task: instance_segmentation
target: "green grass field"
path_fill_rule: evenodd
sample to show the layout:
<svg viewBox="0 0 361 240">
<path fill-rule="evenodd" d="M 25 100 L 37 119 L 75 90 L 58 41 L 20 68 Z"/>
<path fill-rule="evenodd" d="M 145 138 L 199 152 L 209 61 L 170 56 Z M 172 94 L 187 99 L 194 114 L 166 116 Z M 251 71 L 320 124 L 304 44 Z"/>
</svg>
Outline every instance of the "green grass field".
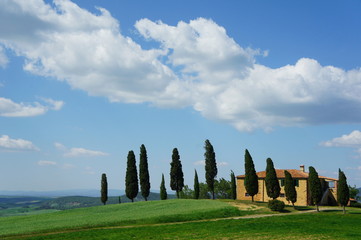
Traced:
<svg viewBox="0 0 361 240">
<path fill-rule="evenodd" d="M 53 213 L 28 216 L 5 217 L 0 219 L 0 237 L 7 235 L 31 233 L 32 232 L 42 232 L 57 231 L 69 229 L 76 229 L 107 226 L 117 226 L 171 222 L 184 221 L 235 216 L 239 215 L 240 211 L 235 207 L 231 206 L 227 203 L 219 201 L 205 200 L 190 200 L 181 199 L 177 200 L 155 201 L 131 203 L 101 206 L 61 211 Z"/>
<path fill-rule="evenodd" d="M 251 204 L 242 202 L 243 210 L 239 210 L 229 204 L 240 203 L 236 201 L 192 200 L 168 200 L 162 201 L 142 202 L 95 207 L 63 211 L 49 214 L 0 218 L 0 239 L 26 239 L 30 240 L 51 239 L 61 239 L 65 240 L 76 239 L 188 239 L 361 239 L 361 229 L 359 225 L 361 218 L 361 209 L 349 208 L 347 214 L 343 215 L 340 208 L 334 207 L 319 213 L 313 213 L 291 214 L 302 212 L 311 208 L 300 208 L 300 212 L 289 207 L 282 215 L 272 213 L 261 204 Z M 251 214 L 268 214 L 268 217 L 254 218 L 230 219 L 221 220 L 218 218 L 233 216 L 248 215 Z M 209 219 L 204 221 L 187 222 L 200 219 Z M 254 208 L 258 210 L 248 210 Z M 38 234 L 32 236 L 34 232 Z"/>
<path fill-rule="evenodd" d="M 326 213 L 312 213 L 296 215 L 275 216 L 269 217 L 250 219 L 227 220 L 187 223 L 171 225 L 153 226 L 137 227 L 133 228 L 111 229 L 92 230 L 44 236 L 25 238 L 28 240 L 40 240 L 61 239 L 65 240 L 78 239 L 93 239 L 97 240 L 104 239 L 110 240 L 125 239 L 224 239 L 307 239 L 361 239 L 361 229 L 358 225 L 361 218 L 361 212 L 343 215 L 339 212 L 328 212 Z"/>
</svg>

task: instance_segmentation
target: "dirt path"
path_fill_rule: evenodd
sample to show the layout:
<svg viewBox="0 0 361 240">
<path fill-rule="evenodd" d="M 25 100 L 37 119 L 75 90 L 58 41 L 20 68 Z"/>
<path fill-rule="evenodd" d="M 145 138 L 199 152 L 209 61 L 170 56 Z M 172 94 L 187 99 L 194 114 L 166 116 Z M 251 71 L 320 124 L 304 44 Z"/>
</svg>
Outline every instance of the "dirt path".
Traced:
<svg viewBox="0 0 361 240">
<path fill-rule="evenodd" d="M 10 236 L 2 238 L 4 240 L 18 239 L 22 239 L 32 237 L 36 237 L 53 235 L 65 233 L 79 232 L 84 231 L 96 230 L 117 229 L 135 228 L 140 227 L 147 227 L 173 225 L 189 223 L 205 222 L 210 221 L 232 220 L 249 219 L 257 218 L 272 217 L 276 217 L 288 215 L 295 215 L 307 213 L 313 213 L 317 210 L 307 210 L 305 211 L 301 211 L 288 213 L 266 214 L 260 214 L 241 216 L 222 218 L 209 219 L 178 222 L 165 223 L 151 224 L 135 225 L 121 226 L 99 227 L 92 227 L 84 229 L 74 229 L 44 233 L 25 234 L 23 235 Z M 328 209 L 322 209 L 323 211 Z"/>
</svg>

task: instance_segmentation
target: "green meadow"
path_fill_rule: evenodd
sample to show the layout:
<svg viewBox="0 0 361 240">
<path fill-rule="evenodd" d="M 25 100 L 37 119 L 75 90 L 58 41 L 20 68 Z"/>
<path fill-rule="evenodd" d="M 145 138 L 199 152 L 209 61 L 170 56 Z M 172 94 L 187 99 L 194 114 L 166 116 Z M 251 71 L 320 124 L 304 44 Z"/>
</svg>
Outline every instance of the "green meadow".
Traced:
<svg viewBox="0 0 361 240">
<path fill-rule="evenodd" d="M 240 211 L 236 208 L 225 202 L 208 200 L 196 200 L 174 199 L 176 200 L 142 202 L 117 204 L 68 210 L 61 211 L 53 213 L 27 216 L 22 216 L 6 217 L 0 218 L 0 237 L 8 235 L 21 234 L 39 232 L 47 232 L 74 229 L 79 229 L 110 226 L 119 226 L 143 224 L 149 224 L 169 222 L 185 221 L 236 216 L 240 215 Z"/>
<path fill-rule="evenodd" d="M 182 199 L 176 200 L 142 202 L 102 206 L 62 211 L 53 213 L 28 216 L 5 217 L 0 219 L 0 239 L 29 239 L 33 240 L 48 239 L 127 239 L 361 239 L 361 229 L 359 225 L 361 218 L 361 209 L 347 208 L 347 214 L 342 214 L 341 208 L 325 208 L 321 213 L 311 212 L 304 213 L 310 208 L 302 208 L 294 211 L 290 206 L 281 214 L 268 211 L 264 204 L 254 204 L 236 201 L 200 200 L 193 200 Z M 233 219 L 227 217 L 243 216 L 243 218 Z M 235 207 L 236 203 L 241 205 Z"/>
<path fill-rule="evenodd" d="M 114 240 L 121 239 L 224 239 L 316 239 L 361 239 L 361 230 L 358 225 L 361 218 L 360 212 L 343 216 L 342 213 L 337 212 L 329 213 L 314 213 L 295 215 L 276 216 L 250 219 L 227 220 L 200 222 L 195 222 L 171 225 L 149 226 L 129 228 L 86 230 L 85 231 L 24 238 L 30 240 L 39 240 L 62 239 L 66 240 L 77 239 L 93 239 L 97 240 L 104 239 Z"/>
</svg>

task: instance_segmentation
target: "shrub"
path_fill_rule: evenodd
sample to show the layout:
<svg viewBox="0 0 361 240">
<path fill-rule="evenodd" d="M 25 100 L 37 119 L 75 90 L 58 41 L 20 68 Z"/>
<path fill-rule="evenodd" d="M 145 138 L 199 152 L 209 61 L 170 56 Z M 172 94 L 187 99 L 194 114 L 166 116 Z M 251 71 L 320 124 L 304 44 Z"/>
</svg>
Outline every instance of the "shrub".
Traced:
<svg viewBox="0 0 361 240">
<path fill-rule="evenodd" d="M 359 202 L 352 202 L 351 201 L 350 206 L 353 207 L 361 208 L 361 203 Z"/>
<path fill-rule="evenodd" d="M 268 203 L 268 207 L 273 211 L 281 211 L 283 210 L 285 206 L 284 202 L 280 201 L 276 199 L 272 200 L 271 199 Z"/>
</svg>

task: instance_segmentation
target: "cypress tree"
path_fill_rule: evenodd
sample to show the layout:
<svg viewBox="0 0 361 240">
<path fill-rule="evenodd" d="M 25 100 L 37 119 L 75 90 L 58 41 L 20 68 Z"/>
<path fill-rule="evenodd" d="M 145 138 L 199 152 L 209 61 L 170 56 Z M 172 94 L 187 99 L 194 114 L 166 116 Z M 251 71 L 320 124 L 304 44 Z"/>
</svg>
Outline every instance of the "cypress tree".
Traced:
<svg viewBox="0 0 361 240">
<path fill-rule="evenodd" d="M 319 213 L 319 205 L 318 205 L 322 198 L 322 187 L 321 182 L 319 178 L 318 174 L 314 167 L 310 166 L 309 169 L 309 177 L 308 182 L 309 180 L 310 195 L 311 199 L 311 203 L 316 205 L 316 208 Z"/>
<path fill-rule="evenodd" d="M 297 192 L 296 192 L 294 180 L 289 172 L 285 170 L 284 172 L 285 176 L 285 183 L 284 188 L 285 192 L 286 200 L 292 203 L 293 207 L 294 205 L 294 204 L 297 200 Z"/>
<path fill-rule="evenodd" d="M 199 199 L 200 191 L 199 182 L 197 172 L 195 169 L 194 185 L 194 199 Z"/>
<path fill-rule="evenodd" d="M 162 174 L 162 178 L 160 188 L 160 196 L 161 200 L 166 200 L 167 198 L 167 193 L 165 185 L 164 174 Z"/>
<path fill-rule="evenodd" d="M 245 153 L 245 174 L 244 185 L 247 192 L 252 198 L 252 202 L 254 202 L 254 194 L 255 196 L 258 192 L 258 177 L 256 173 L 254 164 L 251 156 L 248 150 L 246 148 Z"/>
<path fill-rule="evenodd" d="M 101 202 L 105 205 L 108 199 L 108 189 L 107 178 L 105 173 L 103 173 L 101 179 Z"/>
<path fill-rule="evenodd" d="M 126 195 L 133 203 L 134 201 L 134 199 L 137 195 L 139 190 L 138 185 L 138 179 L 136 165 L 136 161 L 135 156 L 133 151 L 129 151 L 127 159 L 126 180 L 125 178 L 126 190 Z"/>
<path fill-rule="evenodd" d="M 184 186 L 184 177 L 182 169 L 182 165 L 181 163 L 179 154 L 177 148 L 175 148 L 173 149 L 171 166 L 170 175 L 170 186 L 172 190 L 176 191 L 177 197 L 178 199 L 179 197 L 179 192 L 182 191 L 182 190 Z"/>
<path fill-rule="evenodd" d="M 208 139 L 205 142 L 205 147 L 204 145 L 205 151 L 204 155 L 205 159 L 205 176 L 208 189 L 212 194 L 212 198 L 215 199 L 214 188 L 214 180 L 217 175 L 217 166 L 216 162 L 215 153 L 212 145 Z"/>
<path fill-rule="evenodd" d="M 231 176 L 230 174 L 231 180 L 231 199 L 235 200 L 237 198 L 236 185 L 236 179 L 233 171 L 231 171 Z"/>
<path fill-rule="evenodd" d="M 275 199 L 280 196 L 280 187 L 279 183 L 274 166 L 271 158 L 268 158 L 267 160 L 266 175 L 265 181 L 267 193 L 268 197 Z"/>
<path fill-rule="evenodd" d="M 148 165 L 147 152 L 145 147 L 143 143 L 140 148 L 140 154 L 139 173 L 139 178 L 141 190 L 141 193 L 146 202 L 148 197 L 150 193 L 150 183 Z"/>
<path fill-rule="evenodd" d="M 350 196 L 349 192 L 349 188 L 347 183 L 347 179 L 344 173 L 344 172 L 339 169 L 339 173 L 337 191 L 337 200 L 339 204 L 343 207 L 343 211 L 344 215 L 346 213 L 345 206 L 348 204 Z"/>
</svg>

